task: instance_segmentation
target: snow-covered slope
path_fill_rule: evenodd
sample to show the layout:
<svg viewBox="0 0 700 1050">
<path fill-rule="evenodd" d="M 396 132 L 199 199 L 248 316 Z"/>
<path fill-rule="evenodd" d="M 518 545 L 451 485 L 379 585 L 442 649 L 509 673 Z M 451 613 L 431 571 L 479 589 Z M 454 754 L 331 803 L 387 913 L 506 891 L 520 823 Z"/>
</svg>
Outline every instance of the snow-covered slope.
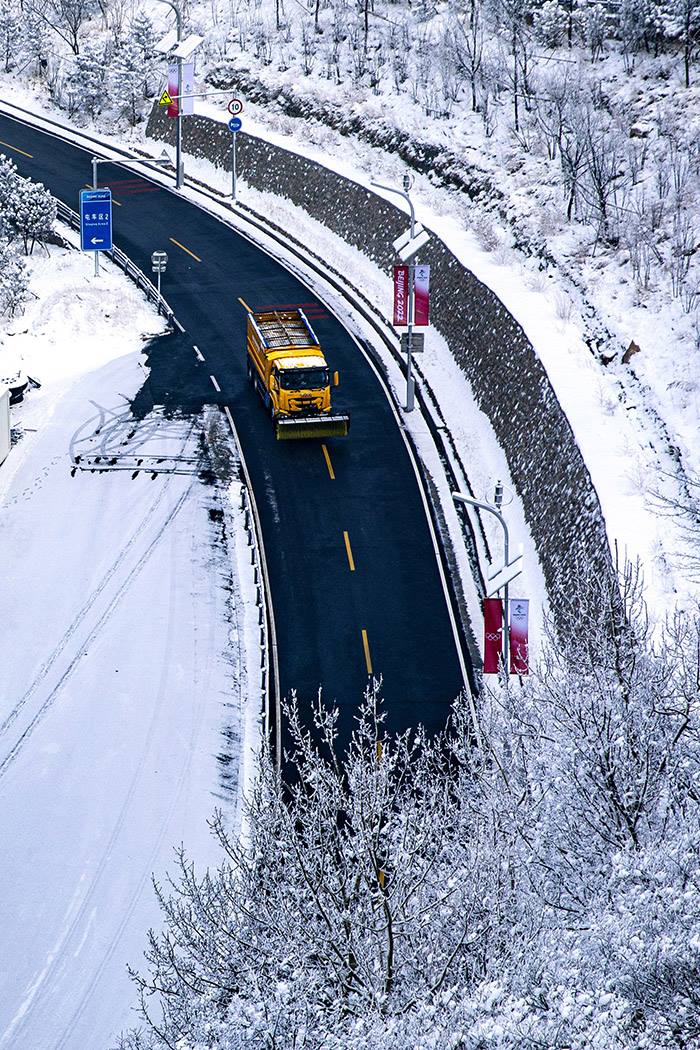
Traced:
<svg viewBox="0 0 700 1050">
<path fill-rule="evenodd" d="M 163 878 L 181 841 L 204 867 L 217 855 L 206 824 L 217 804 L 236 814 L 236 760 L 227 766 L 228 790 L 224 792 L 218 756 L 224 750 L 222 730 L 234 741 L 246 732 L 242 718 L 244 669 L 238 665 L 238 588 L 232 556 L 208 510 L 226 500 L 226 490 L 200 482 L 196 465 L 184 476 L 113 470 L 93 474 L 72 469 L 71 454 L 113 437 L 115 450 L 136 447 L 145 458 L 158 453 L 199 455 L 195 420 L 165 420 L 156 412 L 140 422 L 131 417 L 128 400 L 145 380 L 139 352 L 163 321 L 124 277 L 109 268 L 97 280 L 90 276 L 92 261 L 78 253 L 52 247 L 50 256 L 33 260 L 35 296 L 23 317 L 3 323 L 5 342 L 20 345 L 28 373 L 43 382 L 12 414 L 17 442 L 0 470 L 0 835 L 0 926 L 4 934 L 0 975 L 0 1046 L 9 1050 L 82 1050 L 107 1046 L 131 1020 L 132 991 L 125 966 L 141 957 L 148 927 L 159 920 L 150 877 Z"/>
</svg>

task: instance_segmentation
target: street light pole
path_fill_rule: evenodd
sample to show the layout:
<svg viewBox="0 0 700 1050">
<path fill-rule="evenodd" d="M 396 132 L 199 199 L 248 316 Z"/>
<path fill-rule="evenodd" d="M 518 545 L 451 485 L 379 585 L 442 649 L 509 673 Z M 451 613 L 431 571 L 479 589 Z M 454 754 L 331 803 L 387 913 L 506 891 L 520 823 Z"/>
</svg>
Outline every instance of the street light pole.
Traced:
<svg viewBox="0 0 700 1050">
<path fill-rule="evenodd" d="M 405 409 L 408 413 L 414 409 L 414 381 L 412 371 L 412 337 L 414 321 L 414 296 L 415 274 L 415 260 L 412 256 L 408 263 L 409 275 L 408 320 L 407 368 L 406 375 L 406 402 Z M 403 175 L 403 189 L 387 186 L 374 181 L 372 185 L 392 193 L 402 196 L 408 204 L 410 216 L 410 239 L 413 240 L 415 236 L 415 210 L 408 191 L 411 185 L 411 179 L 410 175 Z"/>
<path fill-rule="evenodd" d="M 182 156 L 182 101 L 183 79 L 183 58 L 178 55 L 177 60 L 178 73 L 177 82 L 177 106 L 176 129 L 176 188 L 182 188 L 184 181 L 184 176 Z M 182 40 L 182 18 L 179 6 L 171 0 L 158 0 L 168 5 L 175 12 L 176 20 L 177 43 L 180 44 Z"/>
<path fill-rule="evenodd" d="M 97 190 L 98 186 L 97 171 L 99 161 L 97 157 L 92 157 L 93 183 L 93 190 Z M 99 251 L 94 251 L 94 275 L 99 277 Z"/>
<path fill-rule="evenodd" d="M 509 550 L 509 532 L 507 524 L 500 510 L 503 500 L 503 483 L 498 479 L 495 489 L 495 506 L 463 495 L 456 492 L 452 493 L 454 500 L 487 511 L 497 518 L 503 528 L 504 538 L 504 557 L 506 566 L 510 565 Z M 506 581 L 503 589 L 504 595 L 502 618 L 503 623 L 502 636 L 502 661 L 504 673 L 508 673 L 509 662 L 508 658 L 509 640 L 508 619 L 509 611 L 509 585 Z"/>
</svg>

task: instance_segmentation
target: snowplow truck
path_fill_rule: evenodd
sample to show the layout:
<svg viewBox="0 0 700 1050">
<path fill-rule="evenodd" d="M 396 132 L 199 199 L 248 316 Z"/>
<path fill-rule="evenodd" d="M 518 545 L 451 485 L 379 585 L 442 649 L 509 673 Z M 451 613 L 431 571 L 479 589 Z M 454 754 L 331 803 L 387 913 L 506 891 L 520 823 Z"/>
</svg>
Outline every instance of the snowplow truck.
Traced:
<svg viewBox="0 0 700 1050">
<path fill-rule="evenodd" d="M 278 440 L 347 436 L 350 416 L 333 412 L 331 405 L 331 385 L 338 386 L 338 373 L 331 374 L 317 338 L 302 308 L 247 313 L 247 371 L 250 382 L 256 386 L 274 424 Z"/>
</svg>

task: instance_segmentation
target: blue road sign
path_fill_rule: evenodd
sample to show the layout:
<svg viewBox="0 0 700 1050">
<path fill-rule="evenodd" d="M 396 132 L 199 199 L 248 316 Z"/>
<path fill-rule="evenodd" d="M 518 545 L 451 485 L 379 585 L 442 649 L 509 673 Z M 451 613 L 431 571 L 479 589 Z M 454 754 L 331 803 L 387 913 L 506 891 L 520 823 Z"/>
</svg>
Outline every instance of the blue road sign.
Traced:
<svg viewBox="0 0 700 1050">
<path fill-rule="evenodd" d="M 235 134 L 242 129 L 242 120 L 238 117 L 232 117 L 228 122 L 228 126 L 231 132 Z"/>
<path fill-rule="evenodd" d="M 85 251 L 108 251 L 112 249 L 112 198 L 111 189 L 81 190 L 80 197 L 81 249 Z"/>
</svg>

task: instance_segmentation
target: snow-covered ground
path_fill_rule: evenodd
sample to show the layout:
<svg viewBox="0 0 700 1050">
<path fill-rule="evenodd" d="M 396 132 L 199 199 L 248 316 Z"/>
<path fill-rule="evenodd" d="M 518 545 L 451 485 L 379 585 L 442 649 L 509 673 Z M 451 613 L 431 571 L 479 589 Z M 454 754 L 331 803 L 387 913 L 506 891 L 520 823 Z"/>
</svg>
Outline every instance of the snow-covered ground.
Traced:
<svg viewBox="0 0 700 1050">
<path fill-rule="evenodd" d="M 140 964 L 149 926 L 160 922 L 151 880 L 173 868 L 173 850 L 183 842 L 201 870 L 217 856 L 206 822 L 218 805 L 235 824 L 238 801 L 237 749 L 253 731 L 260 692 L 248 686 L 243 658 L 248 609 L 239 592 L 236 529 L 226 486 L 199 480 L 199 420 L 165 420 L 157 411 L 137 422 L 130 417 L 129 400 L 142 385 L 145 373 L 140 354 L 146 339 L 162 331 L 162 320 L 118 270 L 91 277 L 91 259 L 54 247 L 49 258 L 34 258 L 33 299 L 24 316 L 3 324 L 4 342 L 21 348 L 27 372 L 43 384 L 12 412 L 17 441 L 0 471 L 0 830 L 3 847 L 0 859 L 0 1046 L 5 1050 L 90 1050 L 111 1045 L 119 1031 L 132 1023 L 134 995 L 125 966 Z M 150 466 L 161 455 L 184 457 L 180 474 L 111 469 L 94 473 L 72 468 L 71 454 L 96 455 L 102 445 L 118 456 L 135 452 Z M 221 524 L 208 511 L 221 510 L 236 542 L 225 541 Z"/>
</svg>

